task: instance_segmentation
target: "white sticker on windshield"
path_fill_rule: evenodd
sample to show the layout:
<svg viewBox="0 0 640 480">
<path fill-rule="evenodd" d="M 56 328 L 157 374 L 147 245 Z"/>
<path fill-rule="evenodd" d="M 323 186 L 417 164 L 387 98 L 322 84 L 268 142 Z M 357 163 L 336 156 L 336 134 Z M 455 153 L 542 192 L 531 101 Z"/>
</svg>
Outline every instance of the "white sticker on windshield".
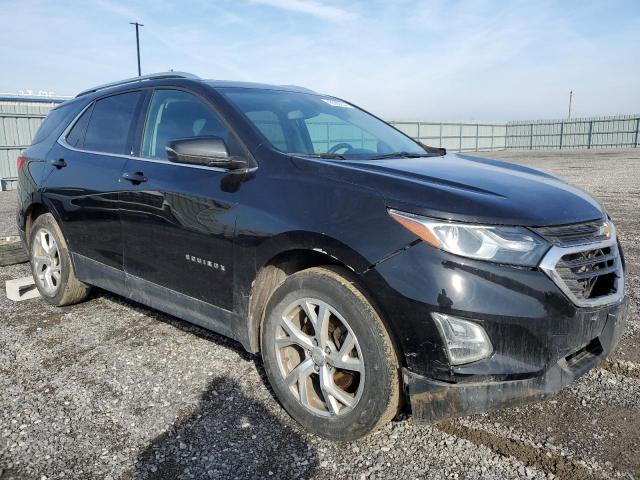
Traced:
<svg viewBox="0 0 640 480">
<path fill-rule="evenodd" d="M 345 102 L 339 100 L 333 99 L 324 99 L 324 98 L 321 100 L 328 104 L 335 107 L 346 108 L 353 108 L 352 106 Z"/>
</svg>

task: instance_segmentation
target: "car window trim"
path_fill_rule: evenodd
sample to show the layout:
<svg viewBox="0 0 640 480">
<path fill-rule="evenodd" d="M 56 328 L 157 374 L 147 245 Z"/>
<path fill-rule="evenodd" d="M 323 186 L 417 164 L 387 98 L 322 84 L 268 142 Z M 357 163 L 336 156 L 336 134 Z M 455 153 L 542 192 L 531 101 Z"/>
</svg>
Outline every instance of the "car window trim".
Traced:
<svg viewBox="0 0 640 480">
<path fill-rule="evenodd" d="M 220 167 L 201 165 L 181 164 L 158 160 L 145 158 L 137 155 L 120 154 L 90 150 L 82 148 L 77 148 L 70 145 L 65 139 L 85 111 L 94 105 L 97 100 L 123 93 L 128 93 L 134 91 L 138 91 L 146 93 L 154 87 L 142 89 L 138 88 L 102 96 L 93 100 L 86 105 L 73 119 L 58 138 L 57 143 L 66 148 L 76 152 L 120 158 L 131 160 L 145 161 L 150 163 L 169 164 L 190 168 L 229 173 L 228 169 Z M 258 169 L 257 162 L 254 165 L 246 169 L 247 174 Z M 148 110 L 150 102 L 147 102 L 146 106 Z M 246 150 L 246 147 L 242 141 L 241 144 Z M 141 135 L 137 140 L 142 141 Z M 146 109 L 142 108 L 145 110 L 145 119 L 146 117 Z M 171 90 L 172 87 L 165 87 Z M 249 158 L 254 159 L 251 155 Z"/>
<path fill-rule="evenodd" d="M 75 148 L 67 143 L 63 137 L 59 137 L 57 143 L 70 150 L 82 153 L 120 158 L 131 160 L 143 161 L 152 163 L 156 163 L 166 165 L 174 165 L 174 166 L 222 172 L 227 173 L 230 171 L 226 168 L 210 166 L 177 163 L 153 159 L 145 158 L 133 155 L 119 154 L 95 151 Z M 250 167 L 242 171 L 251 172 L 257 170 L 257 166 Z"/>
</svg>

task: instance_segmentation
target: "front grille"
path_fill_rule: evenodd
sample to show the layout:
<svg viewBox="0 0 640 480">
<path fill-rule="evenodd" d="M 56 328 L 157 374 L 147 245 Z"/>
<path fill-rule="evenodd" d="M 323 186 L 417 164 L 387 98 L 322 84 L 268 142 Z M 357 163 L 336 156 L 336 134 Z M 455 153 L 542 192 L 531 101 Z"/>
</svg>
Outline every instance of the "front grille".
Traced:
<svg viewBox="0 0 640 480">
<path fill-rule="evenodd" d="M 563 255 L 556 265 L 556 271 L 572 293 L 579 299 L 589 299 L 609 295 L 615 292 L 615 286 L 617 277 L 618 261 L 617 248 L 611 246 L 602 248 L 571 253 Z"/>
<path fill-rule="evenodd" d="M 605 227 L 608 223 L 604 220 L 597 220 L 588 222 L 566 225 L 547 227 L 539 227 L 531 229 L 554 245 L 563 247 L 584 244 L 606 240 L 609 236 L 608 231 Z"/>
<path fill-rule="evenodd" d="M 568 226 L 556 227 L 546 227 L 546 239 L 551 242 L 553 238 L 562 244 L 554 243 L 540 263 L 540 267 L 556 284 L 573 303 L 582 307 L 593 307 L 613 303 L 624 298 L 624 274 L 616 237 L 614 225 L 609 221 L 600 223 L 597 231 L 585 226 L 596 222 L 583 223 L 581 228 L 573 225 L 571 234 Z M 547 233 L 555 229 L 555 238 Z M 590 235 L 592 240 L 585 244 Z"/>
</svg>

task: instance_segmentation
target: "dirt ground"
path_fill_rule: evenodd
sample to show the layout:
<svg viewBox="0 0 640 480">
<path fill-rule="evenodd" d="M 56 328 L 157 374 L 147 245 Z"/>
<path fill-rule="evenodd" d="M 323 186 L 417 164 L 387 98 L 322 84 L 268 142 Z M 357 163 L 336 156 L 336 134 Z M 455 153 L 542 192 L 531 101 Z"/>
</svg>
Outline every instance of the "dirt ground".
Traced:
<svg viewBox="0 0 640 480">
<path fill-rule="evenodd" d="M 630 318 L 620 346 L 609 360 L 551 399 L 524 406 L 430 425 L 417 424 L 404 414 L 373 435 L 350 444 L 335 444 L 307 434 L 283 411 L 268 388 L 260 360 L 244 352 L 240 344 L 163 314 L 96 289 L 87 302 L 67 308 L 53 308 L 39 299 L 16 303 L 7 300 L 3 282 L 30 274 L 26 264 L 0 268 L 0 426 L 0 478 L 101 478 L 120 479 L 143 478 L 334 478 L 338 479 L 387 478 L 640 478 L 640 150 L 509 151 L 481 154 L 515 162 L 554 173 L 600 198 L 617 225 L 627 261 L 627 291 L 631 298 Z M 15 193 L 0 192 L 0 236 L 14 233 Z"/>
</svg>

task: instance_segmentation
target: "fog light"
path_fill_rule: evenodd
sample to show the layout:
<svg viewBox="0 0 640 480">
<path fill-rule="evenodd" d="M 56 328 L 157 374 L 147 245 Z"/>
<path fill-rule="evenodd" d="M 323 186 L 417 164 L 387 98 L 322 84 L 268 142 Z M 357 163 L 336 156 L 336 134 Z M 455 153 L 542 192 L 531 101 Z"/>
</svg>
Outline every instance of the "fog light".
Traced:
<svg viewBox="0 0 640 480">
<path fill-rule="evenodd" d="M 484 329 L 479 325 L 470 321 L 444 314 L 432 312 L 432 316 L 444 340 L 450 362 L 454 365 L 464 364 L 476 361 L 490 356 L 493 351 L 491 343 Z"/>
</svg>

